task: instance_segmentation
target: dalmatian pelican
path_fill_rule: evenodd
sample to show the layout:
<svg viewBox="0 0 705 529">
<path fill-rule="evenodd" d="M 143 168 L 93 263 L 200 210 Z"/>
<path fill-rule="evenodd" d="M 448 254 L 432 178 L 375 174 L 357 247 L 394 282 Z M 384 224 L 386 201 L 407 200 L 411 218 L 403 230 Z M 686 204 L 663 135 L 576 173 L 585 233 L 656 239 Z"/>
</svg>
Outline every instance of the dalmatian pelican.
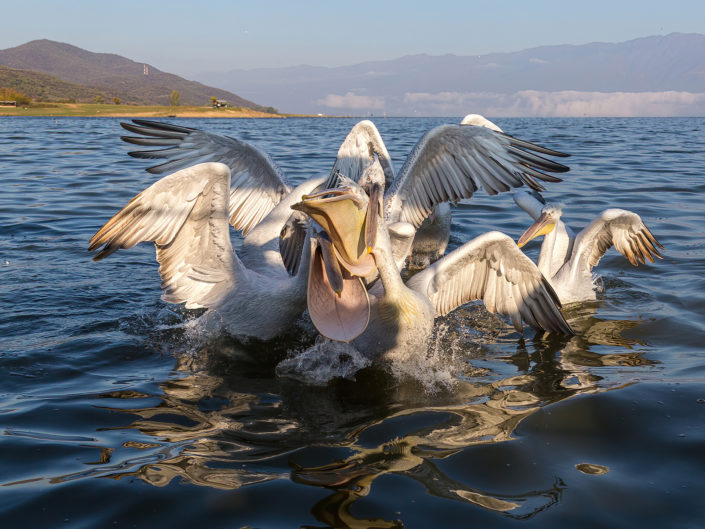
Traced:
<svg viewBox="0 0 705 529">
<path fill-rule="evenodd" d="M 281 231 L 291 214 L 291 205 L 303 194 L 309 193 L 325 181 L 325 177 L 308 180 L 283 197 L 264 218 L 249 230 L 243 241 L 242 252 L 257 266 L 248 266 L 232 249 L 229 219 L 232 213 L 229 201 L 231 194 L 231 172 L 227 165 L 216 162 L 206 162 L 182 169 L 164 177 L 137 195 L 90 239 L 89 250 L 100 250 L 93 259 L 99 261 L 121 249 L 128 249 L 141 242 L 154 242 L 164 301 L 171 303 L 184 303 L 186 308 L 208 308 L 200 318 L 206 330 L 215 331 L 224 330 L 236 337 L 251 337 L 267 340 L 278 336 L 295 322 L 305 310 L 310 251 L 302 251 L 301 266 L 293 276 L 287 272 L 278 244 Z"/>
<path fill-rule="evenodd" d="M 470 300 L 481 299 L 490 311 L 509 315 L 515 328 L 521 332 L 523 320 L 536 329 L 572 334 L 572 330 L 559 310 L 560 303 L 549 283 L 530 259 L 524 255 L 511 238 L 499 232 L 489 232 L 462 245 L 404 283 L 400 275 L 389 234 L 391 230 L 413 236 L 414 230 L 411 224 L 403 220 L 389 224 L 382 221 L 381 212 L 377 209 L 377 222 L 370 214 L 370 199 L 364 188 L 350 179 L 342 178 L 338 187 L 303 196 L 302 201 L 292 207 L 310 215 L 325 231 L 329 239 L 325 246 L 333 249 L 314 253 L 309 272 L 308 307 L 313 322 L 323 335 L 335 340 L 350 342 L 362 353 L 375 358 L 403 358 L 426 346 L 431 334 L 435 317 L 449 312 Z M 364 275 L 370 265 L 378 271 L 380 280 L 367 291 L 358 285 L 350 292 L 339 278 L 346 278 L 354 285 L 355 278 Z M 381 167 L 375 163 L 366 173 L 376 171 L 380 180 Z"/>
<path fill-rule="evenodd" d="M 628 259 L 632 265 L 644 264 L 647 260 L 653 263 L 656 258 L 663 258 L 657 248 L 664 249 L 636 213 L 621 209 L 607 209 L 576 235 L 561 220 L 562 206 L 542 203 L 543 198 L 537 193 L 519 191 L 514 194 L 514 201 L 536 221 L 518 239 L 518 246 L 522 247 L 536 237 L 544 236 L 538 260 L 538 268 L 550 282 L 562 303 L 566 304 L 596 299 L 596 284 L 593 269 L 612 246 Z"/>
</svg>

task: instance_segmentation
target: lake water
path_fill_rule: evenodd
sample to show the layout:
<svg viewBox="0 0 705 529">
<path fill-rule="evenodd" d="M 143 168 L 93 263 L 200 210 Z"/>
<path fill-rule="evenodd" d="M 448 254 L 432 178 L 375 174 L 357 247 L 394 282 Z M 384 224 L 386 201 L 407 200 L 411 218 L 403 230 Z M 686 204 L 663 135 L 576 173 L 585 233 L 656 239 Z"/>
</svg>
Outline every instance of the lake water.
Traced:
<svg viewBox="0 0 705 529">
<path fill-rule="evenodd" d="M 427 368 L 402 379 L 373 366 L 347 378 L 320 385 L 283 375 L 277 364 L 314 343 L 315 335 L 305 320 L 276 342 L 241 344 L 229 339 L 196 340 L 180 326 L 191 314 L 161 301 L 153 245 L 144 244 L 95 264 L 86 248 L 89 237 L 113 214 L 156 179 L 143 160 L 129 159 L 118 119 L 0 118 L 0 527 L 137 527 L 278 528 L 655 527 L 702 528 L 705 524 L 705 138 L 705 119 L 496 119 L 504 131 L 572 154 L 564 183 L 550 185 L 546 198 L 564 203 L 564 221 L 579 229 L 609 206 L 637 211 L 665 248 L 663 261 L 636 268 L 612 249 L 598 266 L 606 289 L 596 300 L 565 312 L 578 334 L 572 338 L 515 333 L 507 323 L 471 304 L 438 321 Z M 328 172 L 338 146 L 356 119 L 183 120 L 177 123 L 237 137 L 267 150 L 293 182 Z M 492 228 L 517 238 L 531 222 L 507 194 L 492 198 L 480 193 L 454 210 L 451 247 Z M 375 119 L 397 169 L 423 132 L 450 119 Z M 526 248 L 535 259 L 537 242 Z"/>
</svg>

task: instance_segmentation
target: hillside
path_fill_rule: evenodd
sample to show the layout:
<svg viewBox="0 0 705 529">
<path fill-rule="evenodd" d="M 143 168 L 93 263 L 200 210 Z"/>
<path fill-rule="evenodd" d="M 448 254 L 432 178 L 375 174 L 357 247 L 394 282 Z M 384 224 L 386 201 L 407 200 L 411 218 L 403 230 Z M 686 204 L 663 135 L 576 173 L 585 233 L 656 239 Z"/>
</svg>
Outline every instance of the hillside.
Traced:
<svg viewBox="0 0 705 529">
<path fill-rule="evenodd" d="M 96 95 L 106 96 L 103 91 L 64 81 L 43 73 L 32 71 L 16 69 L 0 65 L 0 87 L 12 89 L 29 96 L 34 101 L 43 101 L 47 100 L 56 101 L 93 101 Z"/>
<path fill-rule="evenodd" d="M 705 102 L 699 97 L 697 110 L 669 105 L 676 104 L 685 105 L 687 97 L 672 93 L 705 94 L 705 34 L 675 34 L 647 37 L 620 43 L 599 43 L 546 46 L 516 52 L 469 56 L 445 55 L 441 56 L 415 55 L 338 67 L 301 66 L 205 73 L 196 76 L 199 80 L 233 90 L 245 97 L 257 96 L 275 106 L 294 112 L 366 113 L 400 115 L 460 115 L 473 111 L 495 115 L 547 115 L 560 105 L 566 105 L 566 115 L 583 115 L 583 108 L 593 109 L 597 102 L 606 113 L 620 112 L 626 105 L 613 94 L 620 92 L 635 94 L 666 94 L 662 96 L 627 96 L 631 110 L 682 112 L 703 112 Z"/>
<path fill-rule="evenodd" d="M 113 54 L 91 52 L 68 44 L 45 40 L 36 40 L 14 48 L 0 50 L 0 64 L 15 70 L 12 75 L 18 83 L 30 83 L 34 79 L 40 79 L 30 72 L 24 80 L 19 80 L 16 70 L 27 70 L 50 76 L 58 80 L 78 86 L 73 97 L 77 100 L 86 100 L 86 95 L 99 93 L 109 100 L 116 96 L 125 104 L 147 104 L 168 105 L 171 92 L 175 90 L 181 94 L 181 105 L 206 105 L 214 97 L 227 100 L 231 105 L 261 110 L 262 107 L 231 92 L 184 79 L 178 76 L 163 72 L 151 65 L 147 65 Z M 45 82 L 45 99 L 65 99 L 69 86 L 49 82 L 47 78 L 42 78 Z M 6 69 L 0 72 L 0 84 L 4 84 Z M 60 89 L 56 94 L 50 90 L 53 85 Z"/>
</svg>

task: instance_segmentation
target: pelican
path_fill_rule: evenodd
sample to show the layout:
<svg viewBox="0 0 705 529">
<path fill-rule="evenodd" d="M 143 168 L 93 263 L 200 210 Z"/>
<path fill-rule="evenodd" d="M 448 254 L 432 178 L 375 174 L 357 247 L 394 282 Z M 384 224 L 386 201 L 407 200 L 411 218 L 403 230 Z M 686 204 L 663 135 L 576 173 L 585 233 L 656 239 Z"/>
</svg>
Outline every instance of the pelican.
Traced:
<svg viewBox="0 0 705 529">
<path fill-rule="evenodd" d="M 613 246 L 635 266 L 646 261 L 655 262 L 654 257 L 663 258 L 656 247 L 664 249 L 636 213 L 621 209 L 606 209 L 576 236 L 561 220 L 562 210 L 561 205 L 543 204 L 540 195 L 518 190 L 514 195 L 515 202 L 531 216 L 535 221 L 518 240 L 518 246 L 522 247 L 536 237 L 544 235 L 538 261 L 538 268 L 550 282 L 562 303 L 566 304 L 596 299 L 596 278 L 592 272 L 608 249 Z"/>
<path fill-rule="evenodd" d="M 426 346 L 431 334 L 435 317 L 449 312 L 470 300 L 482 299 L 489 311 L 510 315 L 514 328 L 521 332 L 523 320 L 536 329 L 572 334 L 572 330 L 560 312 L 560 303 L 553 290 L 532 261 L 521 252 L 511 238 L 499 232 L 490 232 L 473 239 L 442 258 L 404 283 L 400 275 L 389 232 L 407 233 L 406 240 L 409 244 L 416 229 L 406 221 L 397 221 L 389 226 L 384 222 L 374 222 L 375 238 L 369 240 L 369 197 L 361 186 L 350 179 L 342 178 L 339 187 L 307 195 L 293 207 L 310 215 L 326 231 L 334 252 L 316 253 L 310 267 L 308 293 L 308 309 L 314 323 L 323 335 L 335 340 L 352 342 L 359 351 L 374 358 L 403 359 Z M 356 288 L 358 293 L 342 294 L 335 281 L 340 275 L 335 268 L 345 269 L 344 275 L 359 275 L 358 270 L 367 266 L 370 255 L 381 280 L 368 290 Z M 378 163 L 367 170 L 382 173 Z M 335 263 L 327 261 L 332 254 L 338 259 Z"/>
<path fill-rule="evenodd" d="M 147 168 L 151 174 L 161 174 L 205 162 L 220 162 L 226 164 L 231 172 L 231 184 L 229 206 L 229 218 L 231 226 L 246 236 L 282 199 L 290 194 L 292 189 L 283 171 L 267 153 L 253 145 L 238 139 L 182 126 L 148 120 L 134 119 L 132 123 L 120 123 L 123 128 L 141 136 L 121 136 L 122 140 L 131 144 L 149 147 L 164 147 L 159 149 L 132 151 L 127 154 L 133 157 L 143 159 L 161 159 L 167 161 Z M 376 158 L 383 167 L 386 182 L 391 182 L 395 175 L 391 158 L 377 129 L 371 121 L 363 120 L 354 126 L 341 145 L 329 177 L 333 178 L 339 173 L 357 176 Z M 298 269 L 307 227 L 307 217 L 294 211 L 282 229 L 279 247 L 287 270 L 293 275 Z M 251 262 L 247 253 L 242 258 L 248 266 L 257 266 L 257 262 Z"/>
<path fill-rule="evenodd" d="M 98 261 L 121 249 L 126 249 L 144 241 L 155 243 L 164 301 L 172 303 L 184 303 L 186 308 L 208 308 L 200 318 L 207 330 L 225 330 L 236 337 L 251 337 L 266 340 L 276 337 L 293 324 L 305 309 L 310 250 L 303 251 L 300 268 L 292 277 L 287 271 L 279 247 L 280 232 L 292 213 L 290 206 L 304 194 L 309 193 L 325 181 L 325 177 L 308 180 L 283 197 L 244 237 L 242 250 L 256 266 L 247 266 L 232 249 L 229 220 L 232 214 L 231 172 L 227 165 L 216 162 L 206 162 L 182 169 L 162 178 L 136 196 L 90 239 L 89 250 L 101 249 L 94 259 Z"/>
<path fill-rule="evenodd" d="M 354 126 L 341 145 L 329 177 L 324 187 L 333 188 L 340 173 L 359 182 L 365 169 L 378 159 L 384 174 L 383 184 L 372 193 L 384 193 L 383 201 L 384 219 L 389 224 L 404 220 L 418 230 L 426 218 L 434 211 L 426 236 L 435 255 L 444 252 L 450 228 L 449 208 L 446 204 L 434 213 L 436 206 L 470 197 L 481 186 L 490 196 L 525 184 L 533 189 L 544 190 L 538 180 L 557 182 L 562 180 L 545 172 L 568 172 L 568 167 L 540 156 L 535 153 L 557 156 L 567 155 L 505 134 L 495 125 L 478 115 L 469 115 L 463 121 L 463 125 L 442 125 L 425 133 L 410 153 L 399 173 L 395 175 L 391 159 L 376 127 L 371 121 L 363 120 Z M 225 163 L 232 170 L 230 206 L 230 220 L 233 227 L 247 233 L 291 190 L 283 173 L 266 153 L 243 141 L 190 128 L 152 121 L 134 120 L 132 124 L 120 123 L 124 128 L 141 136 L 124 136 L 122 140 L 135 145 L 165 148 L 129 152 L 132 157 L 164 159 L 168 161 L 146 169 L 155 174 L 185 167 L 199 162 L 214 161 Z M 305 232 L 304 221 L 298 216 L 295 221 L 286 224 L 280 246 L 287 268 L 292 272 L 297 269 Z M 423 247 L 422 234 L 417 247 Z"/>
<path fill-rule="evenodd" d="M 402 168 L 390 184 L 388 167 L 383 165 L 385 186 L 372 187 L 362 174 L 357 180 L 371 194 L 370 205 L 375 203 L 379 189 L 386 189 L 382 199 L 383 203 L 384 220 L 388 226 L 400 222 L 407 222 L 413 226 L 415 237 L 404 259 L 412 254 L 412 264 L 417 268 L 423 268 L 444 253 L 450 233 L 450 204 L 469 197 L 481 186 L 490 196 L 525 184 L 536 191 L 544 189 L 537 180 L 557 182 L 562 180 L 542 171 L 562 173 L 570 169 L 566 166 L 539 156 L 535 152 L 555 156 L 567 156 L 566 154 L 506 135 L 493 123 L 476 114 L 466 116 L 460 125 L 441 125 L 425 133 L 408 156 Z M 400 254 L 394 232 L 390 232 L 395 258 Z M 335 187 L 338 173 L 332 172 L 327 184 L 328 189 Z"/>
</svg>

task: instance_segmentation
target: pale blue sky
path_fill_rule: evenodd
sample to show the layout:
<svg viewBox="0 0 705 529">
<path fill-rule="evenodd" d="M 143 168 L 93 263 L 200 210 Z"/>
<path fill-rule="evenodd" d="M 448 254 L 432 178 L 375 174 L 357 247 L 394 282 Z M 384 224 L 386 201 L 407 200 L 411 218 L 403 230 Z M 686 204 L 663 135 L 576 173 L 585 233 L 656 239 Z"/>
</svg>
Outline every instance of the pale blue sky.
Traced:
<svg viewBox="0 0 705 529">
<path fill-rule="evenodd" d="M 318 1 L 300 2 L 278 0 L 240 1 L 208 0 L 203 2 L 130 0 L 104 2 L 99 0 L 24 0 L 18 13 L 0 16 L 0 50 L 43 38 L 69 43 L 91 51 L 115 53 L 187 77 L 199 72 L 247 68 L 304 65 L 336 66 L 419 53 L 467 55 L 514 51 L 542 45 L 624 41 L 635 38 L 674 32 L 705 33 L 705 3 L 701 0 L 674 0 L 669 2 L 649 0 L 592 0 L 588 2 L 506 0 L 499 2 L 461 0 L 391 1 L 357 0 L 353 2 Z"/>
</svg>

